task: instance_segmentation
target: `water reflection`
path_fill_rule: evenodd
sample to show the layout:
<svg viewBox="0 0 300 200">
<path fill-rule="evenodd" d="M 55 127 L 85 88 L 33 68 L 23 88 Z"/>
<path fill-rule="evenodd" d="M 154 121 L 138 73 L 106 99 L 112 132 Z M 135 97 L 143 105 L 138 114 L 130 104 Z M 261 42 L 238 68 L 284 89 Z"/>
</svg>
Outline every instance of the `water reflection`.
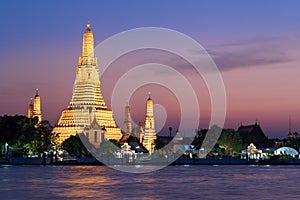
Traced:
<svg viewBox="0 0 300 200">
<path fill-rule="evenodd" d="M 239 199 L 256 198 L 260 199 L 283 198 L 300 198 L 300 192 L 298 186 L 300 175 L 298 166 L 257 166 L 253 167 L 249 166 L 172 166 L 156 171 L 144 174 L 135 174 L 122 172 L 103 166 L 5 166 L 0 167 L 0 189 L 1 199 L 94 199 L 185 199 L 189 198 L 202 199 Z"/>
</svg>

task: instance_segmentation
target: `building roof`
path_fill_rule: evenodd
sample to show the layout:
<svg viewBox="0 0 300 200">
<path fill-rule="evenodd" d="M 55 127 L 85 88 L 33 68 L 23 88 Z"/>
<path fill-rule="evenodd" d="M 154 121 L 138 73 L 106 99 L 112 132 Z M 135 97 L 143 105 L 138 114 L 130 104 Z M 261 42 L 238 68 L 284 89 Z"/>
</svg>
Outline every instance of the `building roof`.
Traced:
<svg viewBox="0 0 300 200">
<path fill-rule="evenodd" d="M 240 126 L 237 131 L 243 139 L 243 143 L 244 145 L 248 145 L 251 143 L 253 143 L 260 148 L 264 147 L 268 147 L 272 146 L 266 135 L 264 133 L 259 124 L 256 122 L 255 124 L 243 126 L 243 125 Z"/>
<path fill-rule="evenodd" d="M 247 133 L 251 132 L 258 126 L 259 126 L 257 123 L 253 125 L 249 125 L 243 126 L 242 125 L 238 128 L 238 132 L 242 134 L 243 133 Z"/>
<path fill-rule="evenodd" d="M 128 134 L 124 134 L 122 138 L 121 139 L 120 144 L 124 144 L 126 142 L 131 146 L 131 150 L 135 150 L 136 153 L 142 153 L 140 152 L 147 153 L 148 153 L 148 150 L 139 142 L 138 138 Z"/>
<path fill-rule="evenodd" d="M 278 149 L 274 152 L 276 156 L 277 155 L 284 154 L 287 155 L 298 155 L 298 152 L 294 149 L 290 147 L 282 147 Z"/>
<path fill-rule="evenodd" d="M 83 129 L 86 130 L 101 130 L 105 131 L 105 129 L 99 125 L 99 122 L 98 124 L 97 120 L 95 116 L 94 118 L 90 125 L 87 126 Z"/>
</svg>

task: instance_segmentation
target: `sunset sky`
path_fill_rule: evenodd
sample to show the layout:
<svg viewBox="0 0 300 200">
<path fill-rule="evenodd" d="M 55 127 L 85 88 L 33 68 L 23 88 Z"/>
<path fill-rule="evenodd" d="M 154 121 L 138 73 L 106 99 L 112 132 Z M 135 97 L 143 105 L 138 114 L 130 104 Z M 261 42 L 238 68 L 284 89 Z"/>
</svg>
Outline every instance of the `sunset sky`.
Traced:
<svg viewBox="0 0 300 200">
<path fill-rule="evenodd" d="M 237 129 L 239 124 L 254 124 L 255 120 L 259 121 L 265 133 L 270 137 L 287 137 L 290 116 L 293 131 L 300 132 L 300 2 L 294 1 L 201 1 L 79 1 L 31 1 L 2 1 L 0 8 L 0 103 L 0 114 L 19 114 L 26 115 L 30 98 L 34 97 L 35 89 L 39 88 L 41 97 L 43 118 L 49 120 L 53 125 L 57 122 L 63 108 L 66 108 L 71 98 L 78 58 L 81 54 L 82 36 L 88 19 L 90 19 L 96 45 L 110 36 L 126 30 L 141 27 L 160 27 L 172 29 L 184 33 L 199 42 L 210 54 L 221 72 L 226 90 L 227 96 L 227 110 L 225 127 Z M 155 102 L 164 106 L 169 115 L 166 126 L 172 126 L 176 128 L 178 110 L 176 101 L 169 99 L 175 97 L 166 89 L 155 85 L 151 87 L 144 86 L 135 93 L 129 101 L 134 122 L 144 121 L 145 105 L 149 89 Z M 157 61 L 170 56 L 161 52 L 149 51 L 147 57 L 142 53 L 136 52 L 116 62 L 101 78 L 101 87 L 106 103 L 110 106 L 111 89 L 122 71 L 134 64 L 144 63 L 148 60 Z M 194 87 L 198 99 L 201 112 L 200 128 L 206 128 L 209 118 L 210 106 L 208 93 L 203 81 L 198 77 L 194 77 L 192 73 L 185 73 L 187 77 Z M 114 113 L 114 115 L 123 115 L 123 113 Z"/>
</svg>

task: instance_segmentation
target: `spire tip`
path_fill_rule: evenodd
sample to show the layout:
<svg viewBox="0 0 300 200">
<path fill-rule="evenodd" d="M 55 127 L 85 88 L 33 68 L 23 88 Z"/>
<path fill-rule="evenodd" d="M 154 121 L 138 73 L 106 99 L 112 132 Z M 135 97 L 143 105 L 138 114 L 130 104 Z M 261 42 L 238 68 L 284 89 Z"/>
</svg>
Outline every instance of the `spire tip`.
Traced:
<svg viewBox="0 0 300 200">
<path fill-rule="evenodd" d="M 88 20 L 87 24 L 87 28 L 90 29 L 90 20 Z"/>
<path fill-rule="evenodd" d="M 151 100 L 151 92 L 148 92 L 148 100 Z"/>
</svg>

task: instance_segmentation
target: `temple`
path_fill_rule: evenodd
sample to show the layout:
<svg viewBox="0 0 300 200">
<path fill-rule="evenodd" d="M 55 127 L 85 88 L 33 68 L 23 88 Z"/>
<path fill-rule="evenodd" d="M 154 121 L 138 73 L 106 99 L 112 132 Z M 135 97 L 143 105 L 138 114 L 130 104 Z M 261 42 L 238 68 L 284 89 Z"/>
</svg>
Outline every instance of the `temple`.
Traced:
<svg viewBox="0 0 300 200">
<path fill-rule="evenodd" d="M 130 108 L 127 102 L 127 105 L 125 107 L 125 112 L 124 121 L 124 125 L 123 130 L 125 134 L 131 134 L 132 130 L 132 125 L 131 121 Z"/>
<path fill-rule="evenodd" d="M 251 143 L 255 144 L 258 148 L 267 148 L 271 146 L 270 142 L 268 138 L 263 131 L 259 123 L 256 120 L 255 124 L 250 125 L 246 125 L 246 126 L 241 124 L 237 131 L 242 138 L 242 141 L 243 145 L 248 145 Z"/>
<path fill-rule="evenodd" d="M 82 55 L 79 57 L 78 64 L 76 71 L 76 81 L 75 79 L 73 94 L 70 102 L 67 108 L 63 110 L 58 122 L 52 131 L 59 134 L 59 143 L 61 143 L 72 135 L 83 133 L 94 142 L 100 141 L 101 136 L 97 133 L 92 137 L 89 132 L 95 128 L 103 130 L 104 136 L 108 140 L 112 139 L 119 140 L 122 135 L 120 128 L 117 126 L 113 116 L 112 110 L 108 109 L 101 93 L 100 84 L 99 70 L 97 62 L 97 59 L 94 54 L 94 39 L 90 23 L 89 21 L 83 36 L 82 49 Z"/>
<path fill-rule="evenodd" d="M 32 103 L 32 98 L 28 108 L 28 118 L 32 118 L 36 117 L 38 118 L 38 122 L 39 124 L 42 120 L 41 107 L 41 102 L 40 97 L 38 93 L 38 89 L 36 89 L 36 94 Z"/>
<path fill-rule="evenodd" d="M 131 147 L 135 147 L 131 150 L 133 150 L 137 152 L 143 152 L 143 153 L 147 152 L 151 154 L 155 151 L 156 147 L 155 144 L 155 140 L 157 139 L 155 127 L 155 124 L 153 108 L 153 102 L 149 92 L 149 96 L 146 102 L 146 114 L 144 127 L 140 121 L 138 124 L 135 128 L 132 128 L 131 118 L 130 113 L 130 108 L 128 104 L 125 107 L 124 127 L 123 132 L 124 130 L 124 134 L 120 142 L 123 145 L 126 141 Z M 135 149 L 136 145 L 140 145 L 139 150 Z"/>
<path fill-rule="evenodd" d="M 143 146 L 150 152 L 148 153 L 153 153 L 155 149 L 155 140 L 157 139 L 156 134 L 154 118 L 153 107 L 153 102 L 150 96 L 150 92 L 149 94 L 149 98 L 147 99 L 146 106 L 146 112 L 145 125 L 145 129 L 142 142 Z"/>
</svg>

